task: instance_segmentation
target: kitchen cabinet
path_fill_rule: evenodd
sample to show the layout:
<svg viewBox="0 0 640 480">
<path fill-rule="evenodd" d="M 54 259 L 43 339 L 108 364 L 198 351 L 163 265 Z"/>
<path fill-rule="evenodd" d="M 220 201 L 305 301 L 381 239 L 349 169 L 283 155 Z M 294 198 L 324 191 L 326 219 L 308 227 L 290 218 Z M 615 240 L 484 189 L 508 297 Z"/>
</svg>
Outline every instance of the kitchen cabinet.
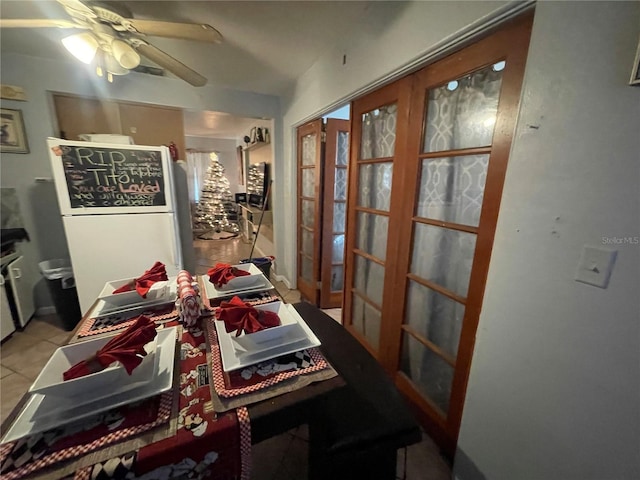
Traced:
<svg viewBox="0 0 640 480">
<path fill-rule="evenodd" d="M 35 305 L 33 295 L 33 291 L 35 284 L 40 277 L 35 268 L 24 256 L 15 252 L 2 258 L 2 265 L 0 281 L 0 288 L 2 288 L 2 334 L 4 339 L 5 331 L 5 327 L 9 332 L 10 328 L 6 320 L 8 311 L 12 320 L 16 327 L 20 328 L 24 328 L 35 312 Z"/>
<path fill-rule="evenodd" d="M 15 331 L 15 327 L 12 314 L 9 305 L 8 297 L 4 285 L 5 281 L 4 276 L 0 275 L 0 339 L 3 340 L 13 333 Z"/>
</svg>

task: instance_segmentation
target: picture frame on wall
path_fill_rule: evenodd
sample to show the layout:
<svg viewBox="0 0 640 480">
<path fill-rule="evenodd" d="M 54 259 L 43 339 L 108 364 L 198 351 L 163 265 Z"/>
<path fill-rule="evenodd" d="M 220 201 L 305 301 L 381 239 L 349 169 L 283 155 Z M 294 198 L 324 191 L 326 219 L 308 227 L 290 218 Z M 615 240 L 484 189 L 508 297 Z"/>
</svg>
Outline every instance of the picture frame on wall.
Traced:
<svg viewBox="0 0 640 480">
<path fill-rule="evenodd" d="M 640 86 L 640 40 L 639 40 L 632 71 L 629 84 L 631 85 Z"/>
<path fill-rule="evenodd" d="M 21 110 L 2 108 L 0 110 L 0 152 L 5 153 L 29 153 L 29 149 Z"/>
</svg>

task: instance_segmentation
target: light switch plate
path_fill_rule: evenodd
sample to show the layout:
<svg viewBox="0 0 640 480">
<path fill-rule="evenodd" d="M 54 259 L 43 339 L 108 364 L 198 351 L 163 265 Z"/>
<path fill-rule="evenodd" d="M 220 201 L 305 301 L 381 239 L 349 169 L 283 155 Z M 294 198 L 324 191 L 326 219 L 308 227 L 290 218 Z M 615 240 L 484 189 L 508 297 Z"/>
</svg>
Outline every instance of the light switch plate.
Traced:
<svg viewBox="0 0 640 480">
<path fill-rule="evenodd" d="M 615 261 L 617 254 L 617 250 L 608 249 L 604 248 L 584 245 L 577 270 L 575 276 L 575 280 L 581 282 L 603 288 L 607 288 L 609 280 Z"/>
</svg>

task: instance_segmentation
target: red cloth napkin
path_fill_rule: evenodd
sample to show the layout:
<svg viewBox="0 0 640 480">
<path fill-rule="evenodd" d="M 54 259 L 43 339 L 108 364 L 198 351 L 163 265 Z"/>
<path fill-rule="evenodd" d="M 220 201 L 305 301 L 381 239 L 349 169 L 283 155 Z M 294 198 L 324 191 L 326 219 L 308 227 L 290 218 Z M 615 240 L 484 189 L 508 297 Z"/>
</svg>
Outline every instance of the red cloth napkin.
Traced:
<svg viewBox="0 0 640 480">
<path fill-rule="evenodd" d="M 111 340 L 93 355 L 73 366 L 62 374 L 65 381 L 95 373 L 104 369 L 114 362 L 118 361 L 122 364 L 130 375 L 137 366 L 142 362 L 142 358 L 147 354 L 143 347 L 156 337 L 155 323 L 146 316 L 142 315 L 131 326 Z"/>
<path fill-rule="evenodd" d="M 259 310 L 245 303 L 239 297 L 235 296 L 228 302 L 222 302 L 215 314 L 217 319 L 224 321 L 226 333 L 230 333 L 237 330 L 236 337 L 240 335 L 243 331 L 248 334 L 257 332 L 264 329 L 280 325 L 280 320 L 278 315 L 274 312 Z"/>
<path fill-rule="evenodd" d="M 121 293 L 133 290 L 134 286 L 138 294 L 145 299 L 148 292 L 153 284 L 159 281 L 164 281 L 168 280 L 165 265 L 157 260 L 154 265 L 141 276 L 113 291 L 113 294 Z"/>
<path fill-rule="evenodd" d="M 230 280 L 236 277 L 249 275 L 251 274 L 247 271 L 236 268 L 229 264 L 223 263 L 217 263 L 213 268 L 209 269 L 207 273 L 209 276 L 209 281 L 215 285 L 216 287 L 220 287 L 226 284 Z"/>
</svg>

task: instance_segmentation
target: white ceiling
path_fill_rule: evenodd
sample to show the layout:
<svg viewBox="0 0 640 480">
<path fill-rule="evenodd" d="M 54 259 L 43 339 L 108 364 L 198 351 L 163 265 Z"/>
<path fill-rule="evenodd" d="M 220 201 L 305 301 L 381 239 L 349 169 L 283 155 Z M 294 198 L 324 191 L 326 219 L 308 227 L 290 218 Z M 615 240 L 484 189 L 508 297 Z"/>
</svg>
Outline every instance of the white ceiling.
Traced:
<svg viewBox="0 0 640 480">
<path fill-rule="evenodd" d="M 184 131 L 187 136 L 211 137 L 223 139 L 235 139 L 248 135 L 250 131 L 253 127 L 272 128 L 271 124 L 272 122 L 268 120 L 239 117 L 227 113 L 207 111 L 192 112 L 194 111 L 184 111 Z"/>
<path fill-rule="evenodd" d="M 304 73 L 322 53 L 351 28 L 359 17 L 362 21 L 370 2 L 350 1 L 127 1 L 122 2 L 132 13 L 134 18 L 211 24 L 224 36 L 223 44 L 208 44 L 185 40 L 150 37 L 152 43 L 208 78 L 209 84 L 266 94 L 283 95 L 292 87 L 296 79 Z M 4 29 L 0 30 L 1 51 L 53 59 L 69 60 L 70 56 L 59 40 L 69 34 L 69 30 L 54 28 L 34 29 Z M 256 124 L 254 119 L 244 119 L 217 112 L 185 112 L 185 131 L 187 135 L 232 138 Z M 69 18 L 61 6 L 54 0 L 0 0 L 0 15 L 3 19 L 16 18 Z M 151 61 L 143 60 L 143 64 L 153 65 Z"/>
<path fill-rule="evenodd" d="M 224 36 L 223 44 L 209 44 L 185 40 L 150 37 L 152 43 L 208 78 L 210 84 L 267 94 L 281 95 L 286 93 L 296 79 L 310 67 L 318 57 L 349 29 L 357 18 L 363 15 L 369 2 L 345 1 L 126 1 L 118 3 L 124 4 L 132 13 L 134 18 L 210 24 Z M 1 51 L 57 59 L 69 59 L 69 54 L 58 40 L 70 34 L 68 29 L 42 28 L 38 29 L 3 29 L 1 33 Z M 0 15 L 3 19 L 16 18 L 51 18 L 70 19 L 58 2 L 50 0 L 1 0 Z"/>
</svg>

